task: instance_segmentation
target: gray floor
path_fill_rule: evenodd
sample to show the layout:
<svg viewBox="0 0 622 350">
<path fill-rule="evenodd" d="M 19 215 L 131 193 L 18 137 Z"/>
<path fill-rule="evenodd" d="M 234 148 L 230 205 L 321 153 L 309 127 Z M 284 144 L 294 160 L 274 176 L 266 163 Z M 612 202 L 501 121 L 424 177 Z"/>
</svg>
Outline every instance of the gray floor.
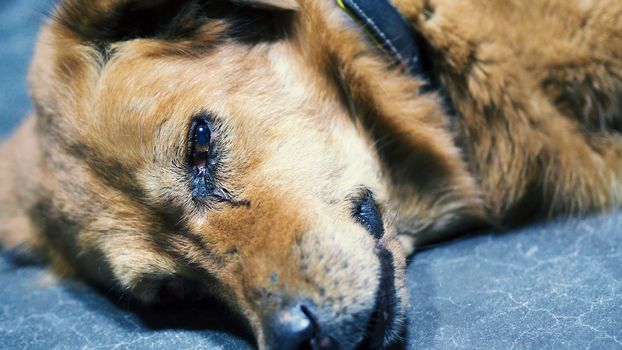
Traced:
<svg viewBox="0 0 622 350">
<path fill-rule="evenodd" d="M 407 349 L 622 349 L 622 214 L 612 214 L 582 220 L 576 219 L 525 228 L 517 231 L 466 238 L 417 254 L 409 266 L 409 283 L 411 299 Z M 215 306 L 206 305 L 192 308 L 147 309 L 135 306 L 78 283 L 46 284 L 44 267 L 22 265 L 0 254 L 0 349 L 194 349 L 247 349 L 252 341 L 238 331 L 234 321 L 220 321 L 224 311 Z M 1 0 L 0 5 L 0 33 L 3 43 L 0 53 L 0 137 L 8 134 L 30 110 L 24 79 L 37 28 L 52 1 L 32 0 Z"/>
</svg>

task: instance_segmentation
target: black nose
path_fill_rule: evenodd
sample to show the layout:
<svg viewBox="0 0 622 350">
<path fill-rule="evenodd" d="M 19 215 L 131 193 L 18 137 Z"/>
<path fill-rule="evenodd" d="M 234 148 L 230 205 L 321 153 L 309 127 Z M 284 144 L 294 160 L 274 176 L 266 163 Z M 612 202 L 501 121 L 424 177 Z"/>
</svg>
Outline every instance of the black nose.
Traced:
<svg viewBox="0 0 622 350">
<path fill-rule="evenodd" d="M 272 320 L 271 328 L 273 336 L 272 340 L 276 349 L 290 350 L 295 350 L 309 348 L 312 340 L 315 334 L 315 327 L 314 322 L 307 313 L 305 308 L 299 304 L 296 304 L 279 311 L 275 314 Z"/>
</svg>

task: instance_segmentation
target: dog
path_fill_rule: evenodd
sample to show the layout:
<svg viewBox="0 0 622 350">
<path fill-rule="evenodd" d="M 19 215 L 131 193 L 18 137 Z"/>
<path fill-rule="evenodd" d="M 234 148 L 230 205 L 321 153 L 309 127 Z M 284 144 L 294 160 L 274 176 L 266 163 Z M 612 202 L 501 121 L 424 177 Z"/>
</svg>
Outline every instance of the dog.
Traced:
<svg viewBox="0 0 622 350">
<path fill-rule="evenodd" d="M 617 207 L 622 191 L 622 2 L 615 0 L 393 0 L 392 7 L 421 41 L 430 83 L 390 57 L 369 33 L 370 26 L 350 11 L 357 3 L 328 0 L 62 0 L 41 32 L 28 77 L 35 111 L 0 148 L 0 236 L 5 249 L 18 247 L 44 256 L 59 275 L 77 277 L 148 303 L 209 296 L 222 301 L 247 321 L 260 349 L 325 349 L 384 348 L 399 339 L 407 303 L 404 275 L 405 260 L 416 248 L 482 227 L 518 225 L 532 219 L 591 213 Z"/>
</svg>

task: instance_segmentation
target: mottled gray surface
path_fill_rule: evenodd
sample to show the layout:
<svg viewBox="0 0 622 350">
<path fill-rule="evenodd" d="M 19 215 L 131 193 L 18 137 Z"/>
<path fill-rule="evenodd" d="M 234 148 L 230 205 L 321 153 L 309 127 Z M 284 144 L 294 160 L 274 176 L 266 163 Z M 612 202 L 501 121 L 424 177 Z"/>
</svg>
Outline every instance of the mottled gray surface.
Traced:
<svg viewBox="0 0 622 350">
<path fill-rule="evenodd" d="M 37 32 L 40 24 L 50 10 L 52 1 L 48 0 L 0 0 L 0 115 L 0 137 L 4 136 L 19 124 L 20 120 L 31 110 L 26 87 L 26 77 L 28 62 L 32 54 Z"/>
<path fill-rule="evenodd" d="M 240 327 L 231 321 L 223 321 L 225 311 L 215 306 L 206 305 L 198 307 L 178 306 L 145 308 L 131 305 L 126 301 L 118 301 L 118 297 L 107 298 L 104 292 L 97 292 L 87 286 L 76 283 L 67 282 L 60 284 L 49 282 L 50 278 L 40 267 L 16 266 L 10 260 L 0 255 L 0 349 L 212 349 L 251 349 L 252 340 L 232 334 Z"/>
<path fill-rule="evenodd" d="M 450 243 L 418 254 L 409 267 L 409 285 L 411 296 L 408 349 L 622 349 L 622 213 L 607 216 L 535 226 L 512 232 L 474 237 Z M 0 255 L 0 349 L 126 349 L 249 349 L 249 341 L 237 335 L 239 327 L 230 321 L 221 321 L 223 310 L 213 306 L 156 308 L 131 307 L 91 288 L 74 283 L 46 286 L 42 267 L 17 265 Z M 50 2 L 38 0 L 0 0 L 0 35 L 3 44 L 0 53 L 0 135 L 6 135 L 29 110 L 24 78 L 37 27 Z"/>
<path fill-rule="evenodd" d="M 409 283 L 411 294 L 411 343 L 408 349 L 622 349 L 622 215 L 618 214 L 533 227 L 496 235 L 485 235 L 454 242 L 417 254 L 409 267 Z"/>
</svg>

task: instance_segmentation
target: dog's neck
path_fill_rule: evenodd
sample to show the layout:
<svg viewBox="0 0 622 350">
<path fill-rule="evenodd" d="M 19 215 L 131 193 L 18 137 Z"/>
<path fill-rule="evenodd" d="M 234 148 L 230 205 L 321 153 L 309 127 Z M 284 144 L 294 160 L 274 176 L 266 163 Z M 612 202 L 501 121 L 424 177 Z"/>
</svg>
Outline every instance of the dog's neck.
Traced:
<svg viewBox="0 0 622 350">
<path fill-rule="evenodd" d="M 456 112 L 452 102 L 447 93 L 442 87 L 438 77 L 435 73 L 432 51 L 428 43 L 423 36 L 419 34 L 396 7 L 388 0 L 336 0 L 340 7 L 349 13 L 365 30 L 370 36 L 373 42 L 377 44 L 395 63 L 403 66 L 413 76 L 423 83 L 420 89 L 421 92 L 435 92 L 441 97 L 447 116 L 451 122 L 455 121 Z"/>
</svg>

